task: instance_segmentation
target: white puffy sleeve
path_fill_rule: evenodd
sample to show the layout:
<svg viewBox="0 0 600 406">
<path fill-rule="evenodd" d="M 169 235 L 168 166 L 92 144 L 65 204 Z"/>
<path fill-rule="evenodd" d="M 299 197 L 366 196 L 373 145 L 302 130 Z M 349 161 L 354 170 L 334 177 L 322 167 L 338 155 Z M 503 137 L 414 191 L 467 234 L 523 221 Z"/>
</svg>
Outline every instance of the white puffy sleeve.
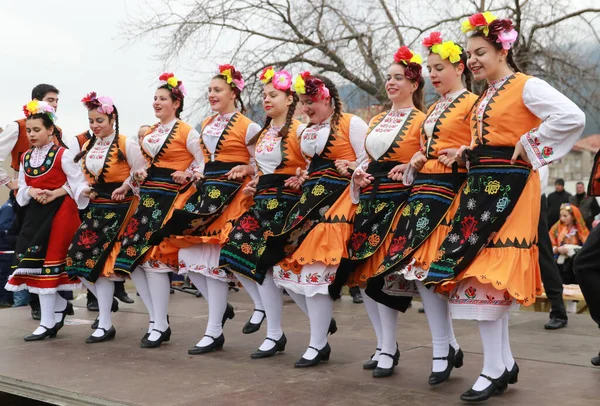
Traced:
<svg viewBox="0 0 600 406">
<path fill-rule="evenodd" d="M 82 192 L 89 186 L 85 178 L 80 164 L 74 162 L 74 154 L 66 148 L 62 156 L 61 163 L 63 171 L 67 177 L 67 184 L 63 187 L 67 192 L 76 202 L 78 209 L 84 209 L 89 204 L 89 197 L 82 196 Z"/>
<path fill-rule="evenodd" d="M 521 141 L 534 170 L 561 158 L 568 153 L 582 134 L 585 124 L 585 115 L 582 110 L 578 108 L 576 104 L 546 82 L 537 78 L 531 78 L 525 84 L 523 91 L 523 102 L 532 113 L 542 120 L 540 126 L 521 136 Z"/>
<path fill-rule="evenodd" d="M 367 124 L 358 116 L 352 116 L 350 123 L 349 138 L 353 149 L 357 158 L 356 162 L 358 166 L 367 159 L 367 154 L 365 148 L 365 139 L 367 134 L 368 128 Z"/>
<path fill-rule="evenodd" d="M 201 148 L 200 143 L 200 135 L 196 129 L 193 129 L 189 132 L 186 145 L 187 149 L 194 158 L 194 159 L 187 169 L 193 173 L 198 173 L 203 174 L 204 170 L 204 155 Z"/>
<path fill-rule="evenodd" d="M 134 180 L 134 174 L 138 171 L 147 168 L 148 164 L 147 160 L 143 155 L 139 143 L 133 138 L 126 138 L 126 152 L 127 162 L 130 168 L 130 176 L 126 179 L 124 183 L 128 184 L 132 190 L 134 194 L 139 195 L 139 189 L 140 183 Z"/>
<path fill-rule="evenodd" d="M 29 191 L 31 187 L 26 185 L 23 165 L 21 162 L 18 177 L 18 190 L 16 195 L 16 199 L 17 203 L 21 206 L 26 206 L 30 202 L 31 196 L 29 195 Z"/>
<path fill-rule="evenodd" d="M 77 137 L 70 137 L 63 140 L 68 149 L 73 155 L 77 155 L 81 151 Z"/>
<path fill-rule="evenodd" d="M 17 142 L 19 133 L 19 124 L 13 121 L 6 126 L 4 130 L 0 135 L 0 186 L 6 185 L 11 181 L 12 177 L 8 174 L 4 168 L 4 163 L 11 153 Z"/>
</svg>

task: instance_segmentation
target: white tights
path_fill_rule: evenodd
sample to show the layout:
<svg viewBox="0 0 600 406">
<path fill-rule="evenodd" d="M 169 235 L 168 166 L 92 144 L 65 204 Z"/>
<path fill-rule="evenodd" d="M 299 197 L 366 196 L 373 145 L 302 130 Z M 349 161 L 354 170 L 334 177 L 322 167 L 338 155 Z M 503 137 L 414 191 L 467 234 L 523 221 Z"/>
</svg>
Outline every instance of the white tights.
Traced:
<svg viewBox="0 0 600 406">
<path fill-rule="evenodd" d="M 199 273 L 189 271 L 188 276 L 192 282 L 200 291 L 208 303 L 209 311 L 208 319 L 204 337 L 195 346 L 203 347 L 210 344 L 223 333 L 222 324 L 222 319 L 227 307 L 227 300 L 229 287 L 228 283 L 212 278 L 207 277 Z"/>
</svg>

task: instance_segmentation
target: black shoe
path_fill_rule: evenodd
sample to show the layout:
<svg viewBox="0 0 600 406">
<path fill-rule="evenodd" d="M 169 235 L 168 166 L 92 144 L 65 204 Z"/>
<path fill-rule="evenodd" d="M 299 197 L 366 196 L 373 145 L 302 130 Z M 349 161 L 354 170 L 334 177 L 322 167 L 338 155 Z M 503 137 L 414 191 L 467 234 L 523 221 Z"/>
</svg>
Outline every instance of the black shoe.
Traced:
<svg viewBox="0 0 600 406">
<path fill-rule="evenodd" d="M 487 379 L 492 383 L 482 391 L 477 391 L 471 388 L 460 396 L 460 399 L 464 401 L 471 402 L 484 401 L 488 399 L 495 393 L 502 394 L 508 385 L 509 373 L 506 369 L 503 374 L 498 378 L 494 379 L 486 375 L 482 374 L 480 376 Z"/>
<path fill-rule="evenodd" d="M 171 286 L 170 290 L 170 294 L 174 294 L 175 292 L 175 291 Z"/>
<path fill-rule="evenodd" d="M 284 333 L 279 340 L 275 340 L 267 336 L 266 339 L 274 342 L 276 344 L 271 349 L 264 351 L 259 349 L 255 353 L 251 354 L 251 359 L 259 359 L 271 357 L 275 355 L 279 352 L 284 352 L 287 343 L 287 339 Z"/>
<path fill-rule="evenodd" d="M 166 342 L 170 340 L 171 332 L 171 330 L 169 326 L 165 331 L 162 331 L 155 329 L 152 330 L 160 333 L 160 335 L 158 339 L 154 341 L 152 341 L 147 338 L 142 340 L 140 347 L 143 348 L 155 348 L 159 347 L 162 343 L 162 342 Z"/>
<path fill-rule="evenodd" d="M 441 383 L 448 379 L 454 366 L 455 358 L 455 350 L 450 344 L 448 355 L 444 357 L 434 357 L 433 360 L 447 360 L 447 366 L 445 370 L 437 372 L 432 372 L 429 377 L 429 385 L 436 385 Z"/>
<path fill-rule="evenodd" d="M 122 283 L 115 283 L 115 290 L 114 297 L 118 299 L 120 301 L 127 304 L 133 304 L 134 300 L 130 298 L 124 288 Z M 117 286 L 122 286 L 118 289 Z"/>
<path fill-rule="evenodd" d="M 544 328 L 548 330 L 555 330 L 563 328 L 567 326 L 568 322 L 569 321 L 561 319 L 555 318 L 551 318 L 548 323 L 545 324 Z"/>
<path fill-rule="evenodd" d="M 376 354 L 373 354 L 368 361 L 363 364 L 363 369 L 366 370 L 374 370 L 377 366 L 378 361 L 372 359 L 372 357 Z M 376 351 L 381 351 L 381 349 L 380 348 L 376 348 Z"/>
<path fill-rule="evenodd" d="M 39 309 L 32 309 L 31 312 L 31 316 L 33 320 L 40 321 L 41 319 L 41 310 Z"/>
<path fill-rule="evenodd" d="M 390 354 L 381 352 L 379 357 L 384 356 L 389 357 L 393 359 L 393 363 L 391 368 L 383 368 L 377 367 L 373 370 L 372 375 L 375 378 L 380 378 L 387 377 L 392 375 L 396 366 L 397 366 L 399 362 L 400 354 L 398 347 L 396 352 L 393 356 Z"/>
<path fill-rule="evenodd" d="M 330 335 L 332 335 L 336 333 L 338 329 L 337 327 L 337 323 L 335 319 L 336 318 L 332 318 L 329 326 L 328 333 Z"/>
<path fill-rule="evenodd" d="M 150 334 L 150 333 L 147 332 L 142 338 L 141 341 L 142 342 L 145 340 L 147 340 Z M 149 324 L 154 324 L 154 322 L 153 321 L 149 321 Z"/>
<path fill-rule="evenodd" d="M 260 322 L 255 324 L 251 322 L 251 318 L 244 326 L 242 332 L 245 334 L 251 334 L 256 332 L 259 331 L 260 327 L 261 327 L 262 323 L 266 317 L 266 314 L 264 310 L 256 309 L 254 309 L 253 312 L 259 312 L 263 313 L 263 316 Z"/>
<path fill-rule="evenodd" d="M 114 339 L 116 334 L 116 330 L 115 330 L 114 326 L 112 326 L 107 330 L 103 328 L 97 328 L 104 331 L 104 333 L 102 336 L 98 337 L 92 335 L 87 338 L 85 342 L 89 344 L 102 342 Z"/>
<path fill-rule="evenodd" d="M 38 341 L 43 340 L 47 337 L 53 338 L 56 337 L 57 333 L 56 326 L 55 326 L 51 328 L 47 328 L 46 326 L 41 325 L 39 326 L 45 329 L 45 331 L 41 334 L 32 334 L 24 337 L 24 341 L 28 342 L 33 341 Z"/>
<path fill-rule="evenodd" d="M 88 311 L 92 311 L 97 312 L 99 311 L 98 303 L 97 300 L 88 300 L 86 306 Z"/>
<path fill-rule="evenodd" d="M 360 290 L 358 290 L 352 294 L 353 303 L 355 304 L 359 304 L 363 303 L 363 299 Z"/>
<path fill-rule="evenodd" d="M 212 352 L 218 350 L 222 349 L 225 341 L 223 333 L 217 338 L 207 335 L 204 337 L 209 337 L 213 339 L 212 343 L 206 346 L 201 347 L 199 346 L 195 346 L 187 351 L 189 355 L 199 355 Z"/>
<path fill-rule="evenodd" d="M 515 363 L 513 367 L 509 372 L 509 375 L 508 384 L 516 384 L 518 381 L 519 368 L 515 361 Z"/>
<path fill-rule="evenodd" d="M 600 366 L 600 353 L 596 356 L 591 359 L 591 363 L 595 366 Z"/>
<path fill-rule="evenodd" d="M 67 315 L 72 316 L 75 314 L 74 311 L 74 309 L 71 302 L 69 300 L 68 302 L 69 304 L 66 310 L 67 310 Z"/>
<path fill-rule="evenodd" d="M 99 317 L 97 317 L 94 321 L 91 326 L 91 329 L 98 329 L 99 323 Z"/>
<path fill-rule="evenodd" d="M 227 303 L 227 306 L 224 314 L 222 320 L 222 325 L 223 327 L 227 319 L 233 319 L 235 316 L 235 312 L 233 307 L 231 304 Z"/>
<path fill-rule="evenodd" d="M 111 312 L 117 312 L 119 309 L 119 305 L 117 300 L 113 297 L 113 299 L 111 307 Z"/>
<path fill-rule="evenodd" d="M 422 307 L 418 309 L 418 313 L 425 313 L 425 309 Z"/>
<path fill-rule="evenodd" d="M 314 349 L 317 353 L 316 357 L 311 360 L 308 360 L 302 357 L 295 363 L 295 368 L 299 368 L 312 367 L 324 362 L 328 361 L 330 357 L 331 349 L 330 345 L 327 343 L 325 347 L 320 350 L 314 347 L 310 346 L 308 347 Z"/>
<path fill-rule="evenodd" d="M 456 352 L 454 359 L 454 368 L 461 368 L 463 365 L 464 354 L 462 350 L 463 349 L 458 348 L 460 349 Z"/>
<path fill-rule="evenodd" d="M 56 332 L 57 332 L 64 326 L 64 322 L 66 318 L 66 317 L 70 312 L 74 314 L 72 303 L 68 302 L 64 310 L 62 311 L 55 311 L 55 313 L 63 314 L 62 315 L 61 321 L 57 322 L 55 325 Z"/>
</svg>

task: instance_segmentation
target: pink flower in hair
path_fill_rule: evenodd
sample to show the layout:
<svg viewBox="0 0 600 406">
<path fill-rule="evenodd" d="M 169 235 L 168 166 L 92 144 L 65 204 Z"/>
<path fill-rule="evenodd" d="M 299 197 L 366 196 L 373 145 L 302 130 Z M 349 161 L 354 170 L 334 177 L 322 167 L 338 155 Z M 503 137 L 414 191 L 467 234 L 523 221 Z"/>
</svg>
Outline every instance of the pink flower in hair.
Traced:
<svg viewBox="0 0 600 406">
<path fill-rule="evenodd" d="M 503 31 L 498 34 L 497 42 L 501 43 L 504 50 L 509 50 L 512 46 L 516 40 L 518 36 L 518 32 L 516 30 L 512 29 L 509 31 Z"/>
<path fill-rule="evenodd" d="M 184 96 L 187 96 L 187 92 L 182 82 L 180 81 L 178 86 L 181 92 Z"/>
<path fill-rule="evenodd" d="M 245 86 L 245 83 L 243 79 L 241 78 L 237 79 L 233 79 L 233 82 L 235 85 L 239 90 L 241 92 Z"/>
<path fill-rule="evenodd" d="M 324 100 L 330 97 L 330 93 L 328 88 L 323 84 L 320 88 L 319 90 L 319 94 L 322 100 Z"/>
<path fill-rule="evenodd" d="M 97 100 L 100 105 L 98 108 L 98 111 L 104 114 L 110 115 L 114 110 L 114 104 L 111 98 L 106 96 L 101 96 L 97 98 Z"/>
<path fill-rule="evenodd" d="M 272 80 L 273 87 L 278 90 L 285 91 L 289 90 L 291 86 L 292 82 L 292 75 L 287 71 L 283 70 L 274 73 Z"/>
</svg>

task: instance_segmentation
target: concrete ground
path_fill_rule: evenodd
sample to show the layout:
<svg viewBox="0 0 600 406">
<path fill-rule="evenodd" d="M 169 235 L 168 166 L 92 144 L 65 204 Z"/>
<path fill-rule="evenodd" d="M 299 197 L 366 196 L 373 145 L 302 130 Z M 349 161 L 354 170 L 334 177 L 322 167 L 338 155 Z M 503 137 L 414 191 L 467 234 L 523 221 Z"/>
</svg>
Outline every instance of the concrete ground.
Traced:
<svg viewBox="0 0 600 406">
<path fill-rule="evenodd" d="M 363 305 L 355 305 L 347 295 L 334 306 L 339 331 L 329 339 L 332 350 L 331 361 L 315 368 L 295 369 L 292 364 L 301 356 L 309 341 L 308 320 L 289 298 L 285 297 L 284 328 L 288 341 L 286 352 L 270 359 L 251 360 L 249 356 L 260 345 L 266 332 L 266 323 L 254 335 L 242 335 L 241 329 L 251 314 L 252 304 L 243 289 L 238 293 L 230 292 L 230 301 L 236 309 L 236 317 L 225 325 L 226 344 L 223 351 L 201 356 L 188 356 L 187 349 L 195 344 L 203 334 L 207 317 L 207 305 L 204 300 L 179 292 L 171 296 L 170 317 L 173 334 L 170 342 L 157 349 L 141 349 L 138 344 L 148 320 L 138 296 L 134 305 L 123 305 L 113 319 L 118 334 L 113 341 L 91 345 L 84 343 L 96 314 L 85 310 L 85 297 L 75 301 L 75 316 L 70 316 L 56 339 L 27 343 L 21 338 L 34 330 L 37 324 L 29 317 L 29 308 L 0 310 L 0 391 L 63 405 L 281 405 L 448 405 L 463 404 L 458 398 L 474 381 L 480 372 L 482 361 L 480 337 L 474 322 L 455 322 L 455 333 L 465 353 L 465 366 L 454 370 L 449 381 L 432 388 L 427 382 L 431 364 L 430 335 L 424 315 L 417 312 L 419 302 L 398 320 L 398 341 L 402 358 L 393 378 L 375 379 L 360 367 L 374 351 L 375 339 Z M 521 370 L 518 384 L 510 386 L 505 395 L 488 400 L 489 405 L 599 405 L 600 369 L 592 366 L 589 359 L 600 350 L 600 332 L 587 315 L 572 315 L 567 328 L 556 331 L 544 331 L 547 314 L 522 311 L 511 316 L 511 339 L 513 351 Z M 3 405 L 24 405 L 24 401 L 0 395 Z"/>
</svg>

